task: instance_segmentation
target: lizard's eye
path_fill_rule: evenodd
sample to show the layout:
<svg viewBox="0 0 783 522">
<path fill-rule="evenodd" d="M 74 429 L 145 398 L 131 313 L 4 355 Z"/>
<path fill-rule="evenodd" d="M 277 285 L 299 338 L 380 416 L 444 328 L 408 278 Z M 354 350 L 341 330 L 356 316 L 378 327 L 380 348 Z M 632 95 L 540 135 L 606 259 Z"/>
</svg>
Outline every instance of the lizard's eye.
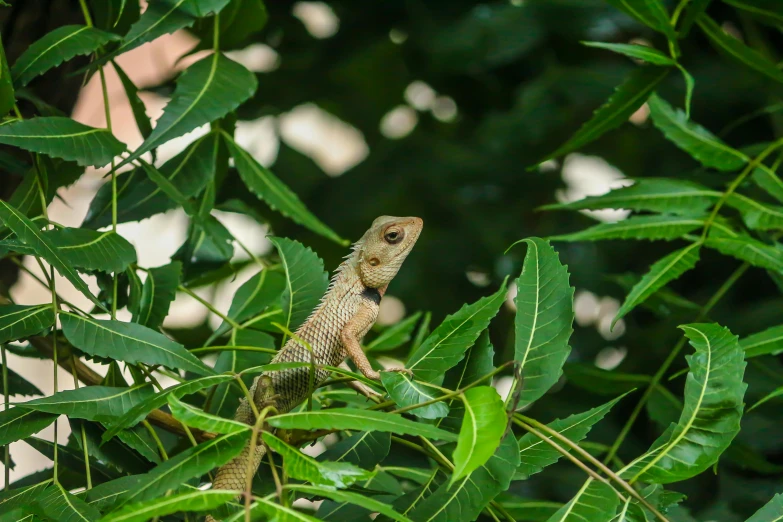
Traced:
<svg viewBox="0 0 783 522">
<path fill-rule="evenodd" d="M 392 244 L 397 244 L 403 239 L 404 235 L 403 231 L 396 229 L 391 229 L 387 231 L 384 235 L 384 239 L 387 243 Z"/>
</svg>

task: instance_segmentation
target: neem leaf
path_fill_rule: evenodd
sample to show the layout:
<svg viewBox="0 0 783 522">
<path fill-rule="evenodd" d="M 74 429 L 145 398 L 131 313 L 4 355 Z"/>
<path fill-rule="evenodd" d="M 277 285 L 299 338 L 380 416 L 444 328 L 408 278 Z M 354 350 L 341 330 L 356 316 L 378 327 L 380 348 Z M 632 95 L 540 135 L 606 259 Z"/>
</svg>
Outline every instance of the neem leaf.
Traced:
<svg viewBox="0 0 783 522">
<path fill-rule="evenodd" d="M 204 491 L 196 489 L 137 503 L 127 505 L 106 515 L 100 522 L 145 522 L 166 515 L 183 511 L 194 512 L 210 510 L 219 507 L 235 498 L 242 492 L 237 491 L 215 490 L 208 490 Z"/>
<path fill-rule="evenodd" d="M 139 298 L 138 309 L 133 315 L 133 321 L 152 329 L 156 329 L 160 327 L 168 313 L 170 305 L 175 298 L 177 289 L 180 282 L 182 270 L 182 264 L 178 262 L 173 262 L 167 265 L 149 269 Z"/>
<path fill-rule="evenodd" d="M 177 81 L 175 91 L 151 134 L 122 164 L 135 160 L 148 151 L 171 139 L 182 135 L 206 123 L 219 119 L 235 109 L 255 92 L 257 85 L 256 77 L 243 66 L 227 58 L 218 52 L 197 62 L 184 71 Z"/>
<path fill-rule="evenodd" d="M 550 237 L 549 241 L 594 241 L 599 240 L 622 239 L 674 240 L 704 225 L 704 218 L 688 216 L 660 215 L 652 216 L 634 216 L 615 223 L 602 223 L 578 232 Z"/>
<path fill-rule="evenodd" d="M 89 354 L 135 363 L 159 364 L 169 368 L 190 371 L 199 375 L 210 375 L 214 372 L 180 344 L 158 332 L 139 324 L 110 320 L 99 320 L 64 312 L 60 316 L 64 335 L 74 346 Z"/>
<path fill-rule="evenodd" d="M 595 111 L 591 119 L 582 126 L 568 141 L 553 152 L 541 159 L 538 163 L 566 154 L 582 147 L 625 122 L 647 99 L 660 82 L 668 75 L 668 69 L 656 67 L 639 67 L 634 69 L 624 83 L 617 87 L 615 93 L 608 99 L 606 103 Z"/>
<path fill-rule="evenodd" d="M 45 304 L 41 305 L 28 306 L 20 305 L 6 305 L 0 306 L 0 344 L 25 338 L 39 333 L 48 328 L 54 324 L 54 312 L 51 304 Z"/>
<path fill-rule="evenodd" d="M 745 352 L 745 357 L 749 358 L 768 354 L 772 355 L 776 355 L 783 352 L 783 325 L 778 325 L 748 336 L 740 340 L 740 345 Z"/>
<path fill-rule="evenodd" d="M 56 414 L 61 414 L 88 420 L 112 422 L 126 411 L 153 394 L 150 383 L 146 383 L 128 388 L 118 387 L 94 386 L 84 387 L 77 389 L 58 392 L 51 396 L 40 398 L 17 405 L 27 409 Z"/>
<path fill-rule="evenodd" d="M 662 52 L 654 48 L 645 45 L 627 44 L 617 44 L 601 42 L 583 41 L 582 44 L 589 47 L 604 49 L 633 58 L 645 61 L 651 64 L 665 66 L 673 66 L 677 63 L 671 58 Z"/>
<path fill-rule="evenodd" d="M 562 373 L 562 367 L 570 352 L 569 339 L 573 330 L 572 325 L 574 317 L 573 304 L 574 289 L 570 286 L 567 268 L 560 263 L 558 255 L 548 242 L 538 238 L 523 239 L 528 248 L 521 274 L 517 281 L 515 328 L 515 359 L 519 364 L 519 370 L 524 376 L 519 406 L 523 406 L 531 403 L 539 398 L 556 383 Z"/>
<path fill-rule="evenodd" d="M 103 31 L 92 27 L 76 25 L 67 25 L 55 29 L 30 45 L 14 64 L 11 70 L 14 83 L 17 87 L 22 87 L 38 76 L 68 60 L 76 56 L 92 53 L 108 42 L 121 39 L 118 35 Z"/>
<path fill-rule="evenodd" d="M 432 387 L 426 383 L 415 381 L 409 376 L 400 372 L 381 372 L 381 380 L 390 397 L 399 407 L 405 407 L 431 400 L 443 395 L 439 388 Z M 448 416 L 449 408 L 445 402 L 441 401 L 426 406 L 415 408 L 408 412 L 421 418 L 434 419 Z"/>
<path fill-rule="evenodd" d="M 505 298 L 507 289 L 504 282 L 495 294 L 480 299 L 472 304 L 467 304 L 454 314 L 447 316 L 444 320 L 410 356 L 406 367 L 413 371 L 418 378 L 424 381 L 431 382 L 441 381 L 446 371 L 454 366 L 462 360 L 467 349 L 471 346 L 497 313 Z"/>
<path fill-rule="evenodd" d="M 56 414 L 36 411 L 19 407 L 14 407 L 0 412 L 0 447 L 16 441 L 20 440 L 40 431 L 52 423 L 59 416 Z"/>
<path fill-rule="evenodd" d="M 80 165 L 102 167 L 126 150 L 125 145 L 116 139 L 108 129 L 90 127 L 65 117 L 51 116 L 53 117 L 38 117 L 10 122 L 0 127 L 0 143 L 39 153 L 56 158 L 75 161 Z"/>
<path fill-rule="evenodd" d="M 453 485 L 460 479 L 468 475 L 487 462 L 495 452 L 505 432 L 508 421 L 503 401 L 495 389 L 489 386 L 478 386 L 465 391 L 463 395 L 463 401 L 465 413 L 456 448 L 453 453 L 454 470 L 449 483 Z"/>
</svg>

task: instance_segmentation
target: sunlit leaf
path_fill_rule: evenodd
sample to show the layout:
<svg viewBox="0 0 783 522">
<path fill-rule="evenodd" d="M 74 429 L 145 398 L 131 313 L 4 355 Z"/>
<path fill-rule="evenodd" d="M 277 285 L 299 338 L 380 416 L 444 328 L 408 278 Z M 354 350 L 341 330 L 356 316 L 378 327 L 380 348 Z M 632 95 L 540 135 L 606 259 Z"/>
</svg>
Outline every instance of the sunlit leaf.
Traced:
<svg viewBox="0 0 783 522">
<path fill-rule="evenodd" d="M 617 239 L 671 240 L 676 239 L 704 225 L 704 218 L 686 216 L 664 215 L 656 215 L 654 216 L 634 216 L 615 223 L 602 223 L 578 232 L 550 237 L 549 241 L 591 241 Z"/>
<path fill-rule="evenodd" d="M 443 394 L 440 390 L 420 381 L 415 381 L 412 377 L 400 372 L 382 372 L 381 380 L 390 397 L 400 407 L 405 407 L 435 399 Z M 426 406 L 415 408 L 409 411 L 412 415 L 427 419 L 436 419 L 448 415 L 449 409 L 445 402 L 441 401 Z"/>
<path fill-rule="evenodd" d="M 360 480 L 366 480 L 370 478 L 372 473 L 346 462 L 320 462 L 302 453 L 268 432 L 263 432 L 263 440 L 270 448 L 283 457 L 283 468 L 289 476 L 318 485 L 340 488 L 345 488 Z"/>
<path fill-rule="evenodd" d="M 621 476 L 634 481 L 639 480 L 656 483 L 668 483 L 684 480 L 700 473 L 715 463 L 739 431 L 746 385 L 742 382 L 745 367 L 744 353 L 735 336 L 727 329 L 714 324 L 692 324 L 681 326 L 695 350 L 695 354 L 687 357 L 689 370 L 686 382 L 684 407 L 679 420 L 654 442 L 650 450 L 621 470 Z"/>
<path fill-rule="evenodd" d="M 17 87 L 24 86 L 36 77 L 76 56 L 92 53 L 108 42 L 119 40 L 120 36 L 88 26 L 72 25 L 66 25 L 55 29 L 30 45 L 16 61 L 11 70 L 14 83 Z"/>
<path fill-rule="evenodd" d="M 406 367 L 413 371 L 417 378 L 424 381 L 436 383 L 442 381 L 444 373 L 462 360 L 467 349 L 471 346 L 497 313 L 505 298 L 506 292 L 505 282 L 494 294 L 480 299 L 474 303 L 465 305 L 457 312 L 446 317 L 443 321 L 410 356 Z"/>
<path fill-rule="evenodd" d="M 659 289 L 694 267 L 698 261 L 701 245 L 699 241 L 672 253 L 659 260 L 649 267 L 651 268 L 632 289 L 621 306 L 612 322 L 612 326 Z"/>
<path fill-rule="evenodd" d="M 334 408 L 320 411 L 302 411 L 272 416 L 268 421 L 271 426 L 286 429 L 302 429 L 306 430 L 319 429 L 359 430 L 364 431 L 370 430 L 400 434 L 419 435 L 434 439 L 449 441 L 456 441 L 458 436 L 430 425 L 406 419 L 399 415 L 377 411 L 348 408 Z"/>
<path fill-rule="evenodd" d="M 269 239 L 277 249 L 286 272 L 286 288 L 283 293 L 282 302 L 284 317 L 282 324 L 292 332 L 298 328 L 312 312 L 319 303 L 328 285 L 328 277 L 324 269 L 323 262 L 314 251 L 298 242 L 286 238 L 270 237 Z"/>
<path fill-rule="evenodd" d="M 256 161 L 249 153 L 235 143 L 228 135 L 224 135 L 239 174 L 249 190 L 273 209 L 278 211 L 285 216 L 319 234 L 341 244 L 348 244 L 344 240 L 309 211 L 296 194 L 269 170 Z"/>
<path fill-rule="evenodd" d="M 642 60 L 651 64 L 665 66 L 673 66 L 676 62 L 671 58 L 655 48 L 644 45 L 630 44 L 618 44 L 601 42 L 583 41 L 582 44 L 589 47 L 604 49 L 621 54 L 634 59 Z"/>
<path fill-rule="evenodd" d="M 107 514 L 101 521 L 106 522 L 145 522 L 154 518 L 182 511 L 194 512 L 210 510 L 218 507 L 235 498 L 240 492 L 220 490 L 192 490 L 138 503 L 126 505 L 120 509 Z"/>
<path fill-rule="evenodd" d="M 776 494 L 773 498 L 745 522 L 776 522 L 780 521 L 783 514 L 783 494 Z"/>
<path fill-rule="evenodd" d="M 230 434 L 240 432 L 249 432 L 252 428 L 244 423 L 233 420 L 222 418 L 205 412 L 181 401 L 175 395 L 169 394 L 167 399 L 172 415 L 184 424 L 209 432 L 223 434 Z"/>
<path fill-rule="evenodd" d="M 26 487 L 7 489 L 0 493 L 0 512 L 4 513 L 9 512 L 18 507 L 28 505 L 40 498 L 44 491 L 52 485 L 52 481 L 48 480 L 43 482 Z"/>
<path fill-rule="evenodd" d="M 256 77 L 243 66 L 227 58 L 218 52 L 197 62 L 186 69 L 177 80 L 175 91 L 151 134 L 122 164 L 135 160 L 145 153 L 165 142 L 182 135 L 206 123 L 219 119 L 235 109 L 255 92 L 257 85 Z"/>
<path fill-rule="evenodd" d="M 619 188 L 599 196 L 591 196 L 573 202 L 552 204 L 543 206 L 544 210 L 565 209 L 573 210 L 590 209 L 627 209 L 639 211 L 651 211 L 671 214 L 686 215 L 693 215 L 705 211 L 721 197 L 721 193 L 689 181 L 663 178 L 639 179 L 632 186 Z"/>
<path fill-rule="evenodd" d="M 68 313 L 60 313 L 64 336 L 76 347 L 89 354 L 134 363 L 159 364 L 170 368 L 190 371 L 199 375 L 209 375 L 215 373 L 182 345 L 156 331 L 136 323 L 129 323 L 113 320 L 99 320 Z"/>
<path fill-rule="evenodd" d="M 0 126 L 0 144 L 10 145 L 56 158 L 76 161 L 78 165 L 102 167 L 125 150 L 125 145 L 116 139 L 108 129 L 90 127 L 69 118 L 53 116 L 51 117 L 38 117 L 25 120 L 19 120 Z"/>
<path fill-rule="evenodd" d="M 708 237 L 704 246 L 715 249 L 722 253 L 747 262 L 753 265 L 761 268 L 783 272 L 783 250 L 771 246 L 749 237 L 730 238 L 722 237 Z"/>
<path fill-rule="evenodd" d="M 6 305 L 0 306 L 0 344 L 25 338 L 40 333 L 50 327 L 54 324 L 54 315 L 51 303 L 41 305 L 28 306 L 20 305 Z"/>
<path fill-rule="evenodd" d="M 563 455 L 545 441 L 531 433 L 527 433 L 518 440 L 520 461 L 514 480 L 524 480 L 541 471 L 546 467 L 557 462 Z M 595 424 L 604 418 L 609 411 L 623 396 L 614 399 L 602 405 L 582 413 L 572 415 L 564 419 L 558 419 L 547 424 L 549 428 L 577 444 L 585 438 Z M 547 438 L 568 449 L 558 440 L 547 434 Z"/>
<path fill-rule="evenodd" d="M 674 108 L 661 98 L 654 94 L 649 99 L 650 115 L 656 127 L 672 142 L 704 165 L 724 171 L 730 171 L 740 169 L 748 162 L 748 158 L 742 153 L 730 147 L 703 127 L 689 120 L 683 111 Z"/>
<path fill-rule="evenodd" d="M 50 413 L 61 414 L 80 419 L 111 422 L 124 412 L 146 399 L 153 393 L 151 385 L 147 383 L 128 388 L 120 388 L 100 386 L 90 386 L 72 390 L 62 391 L 50 396 L 18 404 L 27 409 Z"/>
<path fill-rule="evenodd" d="M 247 442 L 250 434 L 246 432 L 241 432 L 221 436 L 184 451 L 164 462 L 145 475 L 138 487 L 132 490 L 122 499 L 120 506 L 126 506 L 131 504 L 161 497 L 166 491 L 180 487 L 183 482 L 191 478 L 200 476 L 214 468 L 229 461 L 239 454 Z"/>
<path fill-rule="evenodd" d="M 588 520 L 592 522 L 609 522 L 613 517 L 620 501 L 616 493 L 610 485 L 588 478 L 583 485 L 572 499 L 547 520 L 547 522 L 582 522 Z"/>
<path fill-rule="evenodd" d="M 717 49 L 731 59 L 751 69 L 772 80 L 783 83 L 783 71 L 777 68 L 775 63 L 767 59 L 764 55 L 748 46 L 738 39 L 725 33 L 717 23 L 708 16 L 703 14 L 695 21 L 708 38 Z"/>
<path fill-rule="evenodd" d="M 508 421 L 503 402 L 495 389 L 489 386 L 482 386 L 472 388 L 464 392 L 463 399 L 465 413 L 456 448 L 453 453 L 454 469 L 450 482 L 452 485 L 487 462 L 495 452 L 505 432 Z"/>
<path fill-rule="evenodd" d="M 656 67 L 640 67 L 633 70 L 631 74 L 616 90 L 606 103 L 595 111 L 591 119 L 582 126 L 568 141 L 553 152 L 541 159 L 538 163 L 569 153 L 580 148 L 627 121 L 632 114 L 641 107 L 656 87 L 668 75 L 668 69 Z"/>
<path fill-rule="evenodd" d="M 523 240 L 527 245 L 527 252 L 520 277 L 516 280 L 515 352 L 514 359 L 519 363 L 518 369 L 524 376 L 519 406 L 527 405 L 541 397 L 561 377 L 563 365 L 570 352 L 569 339 L 573 330 L 572 325 L 574 317 L 573 306 L 574 289 L 570 286 L 567 268 L 561 264 L 557 253 L 548 242 L 536 237 Z"/>
<path fill-rule="evenodd" d="M 321 522 L 320 520 L 304 513 L 299 512 L 292 508 L 284 506 L 262 497 L 256 497 L 255 501 L 250 507 L 249 511 L 251 519 L 260 520 L 273 520 L 277 522 Z M 246 514 L 245 510 L 241 510 L 229 517 L 223 519 L 223 522 L 241 522 L 245 520 Z"/>
<path fill-rule="evenodd" d="M 779 325 L 745 337 L 740 340 L 740 345 L 745 352 L 745 357 L 748 358 L 764 355 L 777 355 L 783 351 L 783 325 Z"/>
<path fill-rule="evenodd" d="M 783 182 L 773 170 L 764 165 L 760 165 L 753 170 L 752 177 L 753 181 L 766 191 L 772 196 L 780 202 L 783 202 Z"/>
</svg>

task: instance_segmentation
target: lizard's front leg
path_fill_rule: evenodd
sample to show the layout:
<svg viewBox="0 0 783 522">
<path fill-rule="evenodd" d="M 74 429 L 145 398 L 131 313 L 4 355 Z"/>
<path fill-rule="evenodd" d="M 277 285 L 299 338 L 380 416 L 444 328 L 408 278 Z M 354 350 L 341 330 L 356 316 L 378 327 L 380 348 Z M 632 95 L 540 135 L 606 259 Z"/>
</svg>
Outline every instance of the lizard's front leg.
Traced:
<svg viewBox="0 0 783 522">
<path fill-rule="evenodd" d="M 361 347 L 361 340 L 364 334 L 375 321 L 378 312 L 377 307 L 363 306 L 345 326 L 341 333 L 341 341 L 348 355 L 362 374 L 369 379 L 380 380 L 380 374 L 372 368 L 366 355 Z M 397 371 L 409 373 L 411 372 L 404 368 L 392 368 L 385 371 Z"/>
</svg>

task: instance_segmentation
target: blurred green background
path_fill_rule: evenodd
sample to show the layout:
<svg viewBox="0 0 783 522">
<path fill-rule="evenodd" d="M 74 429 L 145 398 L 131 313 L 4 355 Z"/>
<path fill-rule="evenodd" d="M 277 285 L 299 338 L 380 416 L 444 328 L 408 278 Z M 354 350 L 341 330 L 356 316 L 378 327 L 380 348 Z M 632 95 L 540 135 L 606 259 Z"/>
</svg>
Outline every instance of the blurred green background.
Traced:
<svg viewBox="0 0 783 522">
<path fill-rule="evenodd" d="M 298 2 L 267 0 L 268 22 L 262 31 L 243 36 L 238 24 L 234 41 L 223 43 L 238 50 L 260 43 L 277 53 L 277 67 L 258 74 L 259 90 L 238 116 L 241 121 L 280 115 L 310 103 L 359 130 L 367 145 L 367 157 L 338 176 L 327 175 L 313 158 L 283 141 L 271 167 L 318 216 L 345 238 L 357 239 L 378 214 L 422 216 L 426 230 L 390 290 L 410 311 L 432 310 L 434 322 L 495 289 L 505 276 L 517 277 L 525 251 L 521 245 L 504 254 L 513 241 L 530 236 L 547 236 L 578 230 L 596 220 L 578 212 L 537 212 L 538 207 L 556 201 L 556 192 L 608 191 L 606 176 L 641 178 L 650 176 L 692 179 L 713 187 L 722 188 L 729 177 L 702 171 L 692 159 L 667 142 L 642 113 L 580 151 L 607 163 L 577 155 L 528 169 L 569 138 L 636 65 L 624 57 L 579 44 L 584 40 L 625 43 L 636 39 L 664 49 L 664 39 L 601 0 L 436 1 L 354 1 Z M 664 242 L 556 243 L 581 302 L 570 361 L 593 363 L 598 356 L 622 359 L 616 371 L 652 374 L 681 334 L 675 326 L 694 320 L 695 310 L 663 304 L 654 310 L 639 309 L 625 320 L 624 328 L 608 334 L 604 318 L 613 314 L 610 296 L 621 301 L 627 290 L 610 276 L 644 273 L 650 264 L 675 248 Z M 686 504 L 697 520 L 742 521 L 781 488 L 783 453 L 780 424 L 773 405 L 767 414 L 745 417 L 738 441 L 720 463 L 720 477 L 708 473 L 673 488 L 690 496 Z M 732 127 L 736 120 L 777 103 L 781 90 L 719 55 L 696 28 L 683 43 L 682 63 L 695 78 L 692 118 L 740 149 L 779 136 L 782 122 L 774 110 Z M 761 270 L 750 270 L 709 316 L 741 336 L 780 322 L 783 303 L 779 287 Z M 3 39 L 10 62 L 53 27 L 82 20 L 76 0 L 24 0 L 0 11 Z M 347 251 L 274 214 L 241 189 L 237 174 L 230 172 L 218 195 L 218 203 L 239 197 L 258 210 L 276 234 L 295 238 L 317 250 L 331 271 Z M 778 29 L 762 26 L 715 0 L 707 11 L 719 23 L 777 62 L 783 55 L 783 36 Z M 679 294 L 702 305 L 740 263 L 707 250 L 695 271 L 672 284 Z M 530 413 L 543 421 L 586 410 L 617 395 L 620 390 L 587 391 L 565 378 L 563 387 L 536 403 Z M 511 490 L 524 497 L 568 501 L 583 479 L 582 472 L 565 462 L 514 486 Z M 35 82 L 30 91 L 68 114 L 73 109 L 83 78 L 69 74 L 86 62 L 76 59 Z M 679 408 L 659 398 L 652 401 L 652 416 L 638 422 L 619 456 L 624 459 L 640 454 L 663 429 L 656 421 L 679 415 Z M 783 383 L 783 369 L 776 358 L 766 357 L 748 365 L 748 404 Z M 494 323 L 490 332 L 499 363 L 513 352 L 512 309 L 506 307 Z M 620 403 L 590 438 L 610 444 L 632 408 L 638 394 Z M 682 76 L 670 74 L 657 92 L 673 104 L 682 106 L 685 91 Z M 307 4 L 332 26 L 321 34 L 302 21 L 301 4 Z M 0 197 L 10 195 L 16 179 L 4 174 Z M 143 86 L 158 93 L 171 93 L 173 82 Z M 665 383 L 677 396 L 682 395 L 683 377 Z M 681 358 L 673 370 L 686 366 Z"/>
</svg>

